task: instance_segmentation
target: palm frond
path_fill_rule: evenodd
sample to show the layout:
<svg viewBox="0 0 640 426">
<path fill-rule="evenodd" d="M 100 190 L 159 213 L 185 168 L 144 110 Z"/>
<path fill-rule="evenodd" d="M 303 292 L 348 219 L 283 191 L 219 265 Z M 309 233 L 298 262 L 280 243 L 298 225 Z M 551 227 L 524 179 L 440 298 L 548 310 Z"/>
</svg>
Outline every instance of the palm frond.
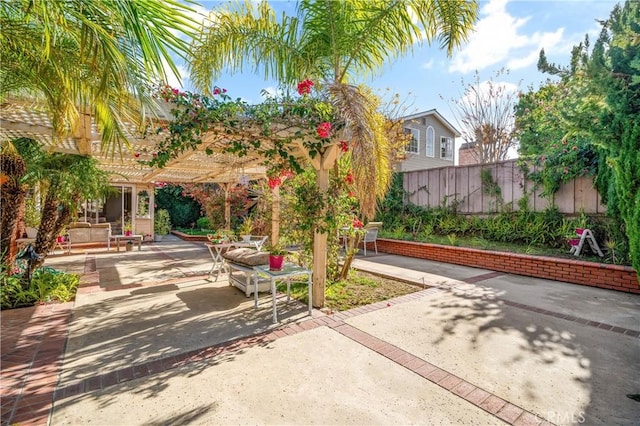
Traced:
<svg viewBox="0 0 640 426">
<path fill-rule="evenodd" d="M 334 83 L 328 86 L 334 107 L 339 111 L 344 123 L 344 137 L 350 142 L 353 171 L 355 178 L 354 186 L 360 205 L 361 212 L 363 216 L 370 219 L 374 217 L 378 199 L 383 198 L 391 182 L 392 169 L 390 165 L 391 155 L 389 151 L 391 146 L 385 127 L 386 118 L 378 112 L 379 103 L 378 98 L 365 88 L 339 83 Z"/>
<path fill-rule="evenodd" d="M 310 59 L 298 48 L 299 31 L 297 18 L 283 15 L 280 21 L 276 20 L 276 15 L 267 2 L 262 2 L 256 7 L 250 1 L 220 9 L 210 17 L 210 21 L 202 30 L 198 38 L 193 41 L 190 68 L 192 80 L 197 88 L 209 95 L 213 80 L 219 77 L 222 71 L 241 72 L 248 66 L 254 72 L 263 71 L 266 79 L 273 78 L 285 82 L 292 82 L 312 69 Z"/>
</svg>

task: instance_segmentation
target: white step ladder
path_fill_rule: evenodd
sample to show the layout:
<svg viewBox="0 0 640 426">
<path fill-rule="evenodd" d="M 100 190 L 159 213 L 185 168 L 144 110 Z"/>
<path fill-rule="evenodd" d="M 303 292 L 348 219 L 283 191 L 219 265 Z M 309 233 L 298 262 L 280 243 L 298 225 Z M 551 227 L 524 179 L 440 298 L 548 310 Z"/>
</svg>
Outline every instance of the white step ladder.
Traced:
<svg viewBox="0 0 640 426">
<path fill-rule="evenodd" d="M 588 229 L 583 229 L 582 233 L 580 237 L 579 243 L 571 246 L 570 253 L 574 254 L 575 256 L 579 256 L 584 245 L 585 241 L 587 241 L 592 251 L 597 254 L 601 257 L 605 257 L 604 256 L 592 232 Z"/>
</svg>

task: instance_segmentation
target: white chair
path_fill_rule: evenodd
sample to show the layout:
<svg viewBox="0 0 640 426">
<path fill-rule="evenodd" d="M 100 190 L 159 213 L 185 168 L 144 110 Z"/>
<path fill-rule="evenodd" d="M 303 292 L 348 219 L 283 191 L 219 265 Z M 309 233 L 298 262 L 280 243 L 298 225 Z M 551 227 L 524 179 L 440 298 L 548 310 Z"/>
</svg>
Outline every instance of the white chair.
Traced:
<svg viewBox="0 0 640 426">
<path fill-rule="evenodd" d="M 366 232 L 363 239 L 364 254 L 366 257 L 367 251 L 367 243 L 374 243 L 375 253 L 378 254 L 377 247 L 377 240 L 378 228 L 376 227 L 368 227 L 370 228 L 366 228 Z"/>
</svg>

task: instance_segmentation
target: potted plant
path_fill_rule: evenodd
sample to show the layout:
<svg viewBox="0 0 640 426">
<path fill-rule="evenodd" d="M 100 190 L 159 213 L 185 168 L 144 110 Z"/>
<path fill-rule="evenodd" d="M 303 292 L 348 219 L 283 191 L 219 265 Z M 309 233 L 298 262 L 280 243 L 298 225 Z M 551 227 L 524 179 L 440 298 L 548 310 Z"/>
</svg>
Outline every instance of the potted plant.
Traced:
<svg viewBox="0 0 640 426">
<path fill-rule="evenodd" d="M 282 269 L 284 262 L 284 258 L 288 251 L 278 244 L 273 244 L 275 245 L 270 245 L 266 247 L 266 251 L 269 252 L 269 266 L 270 270 L 274 270 L 277 271 Z"/>
<path fill-rule="evenodd" d="M 132 225 L 130 221 L 125 221 L 123 227 L 124 234 L 125 236 L 129 236 L 131 235 L 133 230 Z"/>
<path fill-rule="evenodd" d="M 253 230 L 254 222 L 253 224 L 253 219 L 249 216 L 247 216 L 239 227 L 238 229 L 238 233 L 244 242 L 249 242 L 251 237 L 251 233 Z"/>
<path fill-rule="evenodd" d="M 166 235 L 170 232 L 171 228 L 170 216 L 166 209 L 160 209 L 155 213 L 154 220 L 154 237 L 155 241 L 161 241 L 164 235 Z"/>
</svg>

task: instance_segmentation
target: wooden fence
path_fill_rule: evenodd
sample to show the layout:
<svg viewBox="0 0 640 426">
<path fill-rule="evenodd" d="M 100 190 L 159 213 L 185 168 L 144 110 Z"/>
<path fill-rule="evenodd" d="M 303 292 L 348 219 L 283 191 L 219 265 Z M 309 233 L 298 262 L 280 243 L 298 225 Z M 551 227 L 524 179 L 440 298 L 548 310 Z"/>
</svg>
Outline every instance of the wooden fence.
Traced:
<svg viewBox="0 0 640 426">
<path fill-rule="evenodd" d="M 541 189 L 534 189 L 535 185 L 532 181 L 524 178 L 524 173 L 517 165 L 515 160 L 508 160 L 503 162 L 481 165 L 453 166 L 404 173 L 403 186 L 407 195 L 405 201 L 420 206 L 431 208 L 458 202 L 458 212 L 465 214 L 490 214 L 500 210 L 500 200 L 490 188 L 483 188 L 482 169 L 490 170 L 492 179 L 484 181 L 490 186 L 492 182 L 498 185 L 503 204 L 511 206 L 513 210 L 519 210 L 518 202 L 526 191 L 528 195 L 528 208 L 533 211 L 542 211 L 549 207 L 551 200 L 540 196 Z M 591 177 L 579 177 L 562 186 L 554 197 L 555 204 L 561 212 L 568 215 L 587 214 L 604 214 L 606 209 L 593 185 Z"/>
</svg>

